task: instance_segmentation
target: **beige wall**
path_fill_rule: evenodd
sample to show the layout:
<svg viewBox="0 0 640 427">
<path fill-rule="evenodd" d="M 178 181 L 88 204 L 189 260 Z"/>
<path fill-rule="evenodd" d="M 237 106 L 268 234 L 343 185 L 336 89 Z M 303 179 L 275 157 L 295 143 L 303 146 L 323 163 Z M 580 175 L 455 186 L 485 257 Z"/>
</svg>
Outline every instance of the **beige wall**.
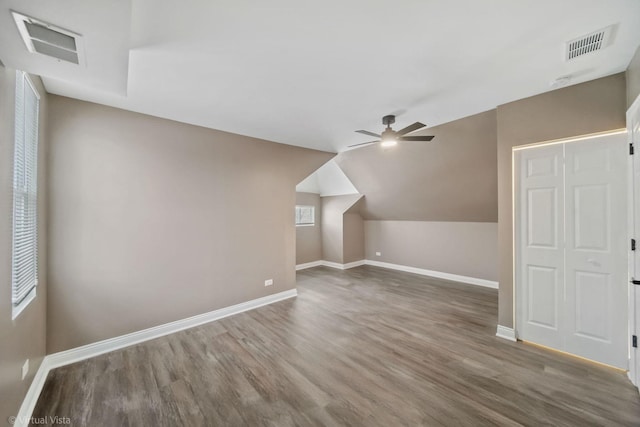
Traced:
<svg viewBox="0 0 640 427">
<path fill-rule="evenodd" d="M 21 403 L 45 353 L 46 328 L 47 270 L 46 246 L 47 240 L 46 217 L 46 184 L 47 146 L 46 135 L 48 102 L 46 93 L 38 77 L 32 79 L 40 94 L 38 177 L 38 227 L 39 235 L 38 256 L 39 262 L 38 269 L 39 283 L 36 297 L 15 320 L 12 320 L 11 291 L 12 227 L 12 200 L 15 100 L 15 70 L 0 66 L 0 296 L 0 422 L 4 424 L 8 417 L 16 415 Z M 21 368 L 27 357 L 30 361 L 29 375 L 21 381 Z"/>
<path fill-rule="evenodd" d="M 625 127 L 626 92 L 625 75 L 621 73 L 615 75 L 572 86 L 499 106 L 497 110 L 498 138 L 499 252 L 499 324 L 508 327 L 513 327 L 513 259 L 512 240 L 512 147 L 532 143 L 618 129 Z"/>
<path fill-rule="evenodd" d="M 50 99 L 50 202 L 48 352 L 55 352 L 124 334 L 290 289 L 295 287 L 295 225 L 293 219 L 296 184 L 330 158 L 333 154 L 273 143 L 52 95 Z M 274 279 L 274 286 L 264 287 L 265 279 Z"/>
<path fill-rule="evenodd" d="M 626 79 L 627 93 L 626 97 L 627 103 L 627 107 L 628 109 L 631 105 L 640 94 L 640 45 L 636 51 L 634 56 L 631 61 L 626 72 Z"/>
<path fill-rule="evenodd" d="M 358 193 L 353 195 L 329 196 L 321 198 L 322 204 L 322 242 L 323 260 L 342 264 L 345 263 L 344 259 L 344 215 L 350 207 L 351 207 L 363 196 Z M 351 246 L 349 246 L 349 254 L 351 257 Z"/>
<path fill-rule="evenodd" d="M 359 213 L 345 213 L 343 216 L 343 262 L 344 264 L 365 259 L 364 240 L 364 221 Z"/>
<path fill-rule="evenodd" d="M 296 264 L 302 264 L 322 260 L 322 240 L 321 227 L 322 215 L 321 202 L 319 194 L 312 193 L 296 192 L 296 205 L 310 205 L 315 207 L 315 226 L 300 226 L 296 227 Z"/>
<path fill-rule="evenodd" d="M 498 223 L 438 222 L 412 221 L 365 221 L 365 243 L 366 259 L 402 265 L 494 281 L 498 281 L 498 264 L 497 249 Z M 382 256 L 376 256 L 376 252 L 380 252 Z"/>
<path fill-rule="evenodd" d="M 424 130 L 418 133 L 436 135 L 432 143 L 406 143 L 386 150 L 377 145 L 341 153 L 336 160 L 347 176 L 365 196 L 359 210 L 365 220 L 363 225 L 361 217 L 345 218 L 354 231 L 348 242 L 358 242 L 358 233 L 363 233 L 365 244 L 355 249 L 353 254 L 344 254 L 345 263 L 363 258 L 497 281 L 497 234 L 498 204 L 497 181 L 497 126 L 496 109 Z M 376 257 L 374 253 L 382 248 L 383 257 Z M 459 250 L 453 250 L 456 241 L 461 243 Z"/>
<path fill-rule="evenodd" d="M 377 144 L 341 153 L 336 157 L 336 161 L 358 190 L 367 197 L 361 210 L 364 219 L 431 221 L 497 222 L 497 199 L 496 110 L 491 110 L 415 133 L 435 135 L 435 139 L 428 143 L 415 142 L 405 143 L 386 149 Z"/>
</svg>

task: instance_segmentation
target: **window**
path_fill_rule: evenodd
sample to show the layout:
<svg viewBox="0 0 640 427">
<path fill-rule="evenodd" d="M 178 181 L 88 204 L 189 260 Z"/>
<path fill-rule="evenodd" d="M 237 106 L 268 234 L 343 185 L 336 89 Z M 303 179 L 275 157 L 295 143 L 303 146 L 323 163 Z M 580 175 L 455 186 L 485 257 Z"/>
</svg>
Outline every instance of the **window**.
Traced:
<svg viewBox="0 0 640 427">
<path fill-rule="evenodd" d="M 17 71 L 16 76 L 15 111 L 15 135 L 14 158 L 13 195 L 13 224 L 12 263 L 12 316 L 14 320 L 22 310 L 35 298 L 37 281 L 37 163 L 38 137 L 39 95 L 25 72 Z"/>
<path fill-rule="evenodd" d="M 295 207 L 295 214 L 296 226 L 311 226 L 315 225 L 315 210 L 314 206 L 299 205 Z"/>
</svg>

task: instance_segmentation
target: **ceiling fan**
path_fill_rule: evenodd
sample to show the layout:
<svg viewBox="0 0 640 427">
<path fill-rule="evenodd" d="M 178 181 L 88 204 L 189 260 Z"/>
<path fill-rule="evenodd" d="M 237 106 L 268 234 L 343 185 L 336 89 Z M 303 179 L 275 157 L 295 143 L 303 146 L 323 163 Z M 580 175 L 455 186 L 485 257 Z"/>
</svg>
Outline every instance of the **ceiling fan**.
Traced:
<svg viewBox="0 0 640 427">
<path fill-rule="evenodd" d="M 431 141 L 435 136 L 404 136 L 409 133 L 425 127 L 427 125 L 417 122 L 398 131 L 394 131 L 391 126 L 395 121 L 395 115 L 387 115 L 382 118 L 382 123 L 387 126 L 385 130 L 380 135 L 375 133 L 364 130 L 356 130 L 355 132 L 379 138 L 381 139 L 379 140 L 356 144 L 348 146 L 348 148 L 377 143 L 380 142 L 382 146 L 387 147 L 396 145 L 398 142 L 411 141 Z"/>
</svg>

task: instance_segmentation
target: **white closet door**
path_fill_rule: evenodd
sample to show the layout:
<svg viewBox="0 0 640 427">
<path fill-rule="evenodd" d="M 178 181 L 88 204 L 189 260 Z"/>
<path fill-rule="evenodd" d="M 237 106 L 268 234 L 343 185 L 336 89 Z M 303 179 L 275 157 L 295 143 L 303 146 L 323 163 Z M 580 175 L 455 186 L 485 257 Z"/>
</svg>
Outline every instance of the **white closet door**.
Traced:
<svg viewBox="0 0 640 427">
<path fill-rule="evenodd" d="M 555 348 L 561 348 L 563 344 L 562 322 L 564 294 L 564 235 L 563 212 L 564 193 L 563 178 L 563 145 L 553 145 L 520 151 L 518 182 L 519 223 L 518 238 L 520 245 L 517 273 L 519 277 L 518 296 L 518 333 L 520 338 Z"/>
<path fill-rule="evenodd" d="M 621 368 L 628 368 L 628 299 L 627 256 L 629 243 L 627 213 L 628 148 L 624 134 L 592 138 L 587 140 L 520 150 L 517 165 L 517 247 L 516 251 L 517 321 L 518 334 L 520 338 Z"/>
<path fill-rule="evenodd" d="M 627 235 L 627 162 L 628 150 L 625 135 L 614 135 L 565 144 L 565 220 L 566 242 L 565 258 L 566 308 L 566 351 L 575 354 L 621 368 L 627 368 L 627 303 L 627 254 L 629 241 Z"/>
</svg>

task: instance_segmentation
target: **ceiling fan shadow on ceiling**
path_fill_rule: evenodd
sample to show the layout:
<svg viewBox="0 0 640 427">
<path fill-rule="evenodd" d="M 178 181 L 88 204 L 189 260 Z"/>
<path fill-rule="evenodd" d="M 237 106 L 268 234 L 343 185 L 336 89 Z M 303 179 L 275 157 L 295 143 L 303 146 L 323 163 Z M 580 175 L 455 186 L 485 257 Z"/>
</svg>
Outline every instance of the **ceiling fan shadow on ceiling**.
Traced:
<svg viewBox="0 0 640 427">
<path fill-rule="evenodd" d="M 371 141 L 357 144 L 349 145 L 348 148 L 363 146 L 371 144 L 379 143 L 384 147 L 388 147 L 396 145 L 400 142 L 409 142 L 422 141 L 427 142 L 432 140 L 435 136 L 408 136 L 408 134 L 427 126 L 419 122 L 417 122 L 398 131 L 394 131 L 391 126 L 395 121 L 395 115 L 387 115 L 382 118 L 382 123 L 387 126 L 385 130 L 380 135 L 366 130 L 356 130 L 355 132 L 379 138 L 379 140 Z"/>
</svg>

